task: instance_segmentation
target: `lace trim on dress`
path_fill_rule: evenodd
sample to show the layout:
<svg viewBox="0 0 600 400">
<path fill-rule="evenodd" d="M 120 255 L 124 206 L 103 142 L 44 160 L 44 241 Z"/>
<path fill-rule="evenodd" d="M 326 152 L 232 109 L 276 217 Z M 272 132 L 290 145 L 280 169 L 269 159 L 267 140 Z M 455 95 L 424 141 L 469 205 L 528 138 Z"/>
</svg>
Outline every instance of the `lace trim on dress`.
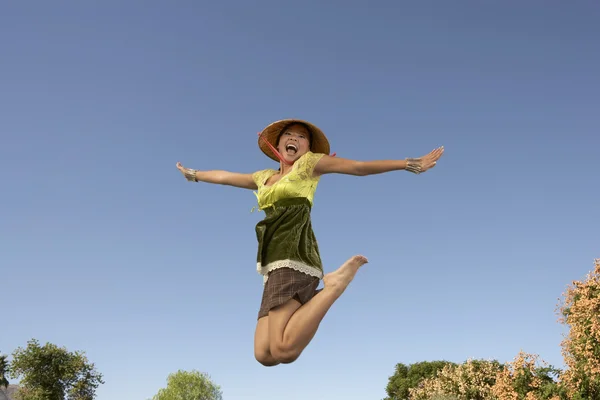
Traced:
<svg viewBox="0 0 600 400">
<path fill-rule="evenodd" d="M 263 267 L 260 263 L 257 263 L 257 270 L 263 277 L 263 284 L 266 284 L 268 277 L 268 273 L 274 270 L 281 268 L 290 268 L 303 273 L 323 279 L 323 272 L 316 268 L 312 267 L 300 262 L 292 260 L 278 260 L 267 265 Z"/>
</svg>

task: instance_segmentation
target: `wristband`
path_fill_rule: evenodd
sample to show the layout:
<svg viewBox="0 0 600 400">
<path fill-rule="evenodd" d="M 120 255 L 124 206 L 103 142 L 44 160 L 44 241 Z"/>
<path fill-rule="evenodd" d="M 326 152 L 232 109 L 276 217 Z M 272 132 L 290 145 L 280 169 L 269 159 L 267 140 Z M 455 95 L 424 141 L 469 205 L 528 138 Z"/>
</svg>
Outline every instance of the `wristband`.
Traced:
<svg viewBox="0 0 600 400">
<path fill-rule="evenodd" d="M 184 174 L 185 178 L 189 181 L 195 182 L 199 182 L 198 181 L 196 177 L 196 172 L 198 172 L 194 169 L 185 168 L 184 170 Z"/>
<path fill-rule="evenodd" d="M 414 158 L 407 158 L 406 161 L 407 163 L 406 170 L 410 172 L 415 174 L 419 174 L 423 172 L 422 167 L 422 161 L 419 157 L 418 159 Z"/>
</svg>

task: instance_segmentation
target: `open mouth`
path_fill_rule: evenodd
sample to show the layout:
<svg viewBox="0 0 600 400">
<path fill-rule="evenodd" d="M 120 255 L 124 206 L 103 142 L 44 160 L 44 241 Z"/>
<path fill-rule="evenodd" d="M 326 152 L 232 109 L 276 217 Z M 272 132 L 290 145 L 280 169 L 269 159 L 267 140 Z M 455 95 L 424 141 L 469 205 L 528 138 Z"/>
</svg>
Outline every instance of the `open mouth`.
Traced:
<svg viewBox="0 0 600 400">
<path fill-rule="evenodd" d="M 287 144 L 286 147 L 286 151 L 290 154 L 296 154 L 298 150 L 297 146 L 293 144 Z"/>
</svg>

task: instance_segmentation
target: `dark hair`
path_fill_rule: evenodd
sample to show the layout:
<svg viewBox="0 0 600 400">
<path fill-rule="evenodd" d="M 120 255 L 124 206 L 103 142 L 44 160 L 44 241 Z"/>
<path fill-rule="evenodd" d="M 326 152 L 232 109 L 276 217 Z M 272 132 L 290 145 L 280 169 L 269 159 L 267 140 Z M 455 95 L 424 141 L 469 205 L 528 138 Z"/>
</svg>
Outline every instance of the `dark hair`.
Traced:
<svg viewBox="0 0 600 400">
<path fill-rule="evenodd" d="M 280 139 L 283 134 L 284 133 L 285 133 L 288 128 L 295 125 L 299 125 L 305 127 L 309 135 L 308 142 L 309 140 L 309 149 L 313 148 L 312 147 L 312 131 L 310 127 L 306 124 L 301 122 L 290 122 L 282 128 L 280 132 L 277 137 L 276 144 L 276 148 L 279 144 Z"/>
</svg>

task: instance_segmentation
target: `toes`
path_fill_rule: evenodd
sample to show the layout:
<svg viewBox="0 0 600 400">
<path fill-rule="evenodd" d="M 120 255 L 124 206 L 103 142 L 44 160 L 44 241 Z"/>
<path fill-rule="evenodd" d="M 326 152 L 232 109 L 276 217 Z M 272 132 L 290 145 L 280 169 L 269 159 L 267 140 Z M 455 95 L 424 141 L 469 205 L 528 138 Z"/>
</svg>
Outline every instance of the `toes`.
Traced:
<svg viewBox="0 0 600 400">
<path fill-rule="evenodd" d="M 355 260 L 362 263 L 368 263 L 368 261 L 366 257 L 361 255 L 356 255 L 358 256 L 354 256 L 354 260 Z"/>
</svg>

